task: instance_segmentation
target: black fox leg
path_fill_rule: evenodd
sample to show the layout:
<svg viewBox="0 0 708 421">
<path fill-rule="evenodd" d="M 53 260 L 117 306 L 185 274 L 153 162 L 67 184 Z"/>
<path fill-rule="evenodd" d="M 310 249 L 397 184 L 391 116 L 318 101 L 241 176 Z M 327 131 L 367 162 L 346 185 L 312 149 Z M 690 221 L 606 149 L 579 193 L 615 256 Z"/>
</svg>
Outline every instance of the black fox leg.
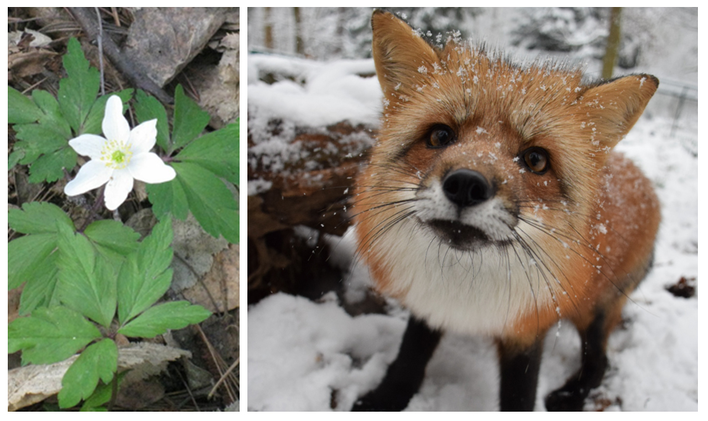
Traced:
<svg viewBox="0 0 708 421">
<path fill-rule="evenodd" d="M 591 390 L 598 387 L 601 383 L 608 364 L 608 360 L 605 351 L 607 339 L 613 323 L 609 327 L 604 313 L 600 312 L 594 319 L 585 331 L 580 332 L 582 344 L 582 360 L 580 369 L 566 381 L 564 386 L 550 393 L 544 400 L 548 411 L 555 410 L 566 411 L 583 409 L 585 399 Z"/>
<path fill-rule="evenodd" d="M 543 345 L 541 338 L 529 347 L 521 348 L 515 344 L 509 344 L 502 341 L 497 342 L 500 364 L 500 411 L 511 411 L 534 410 L 537 384 Z"/>
<path fill-rule="evenodd" d="M 402 340 L 398 355 L 393 363 L 389 366 L 383 381 L 378 387 L 361 398 L 354 405 L 352 410 L 357 411 L 377 410 L 398 411 L 405 409 L 413 396 L 418 390 L 423 380 L 426 366 L 439 342 L 442 332 L 430 329 L 426 323 L 411 316 Z"/>
</svg>

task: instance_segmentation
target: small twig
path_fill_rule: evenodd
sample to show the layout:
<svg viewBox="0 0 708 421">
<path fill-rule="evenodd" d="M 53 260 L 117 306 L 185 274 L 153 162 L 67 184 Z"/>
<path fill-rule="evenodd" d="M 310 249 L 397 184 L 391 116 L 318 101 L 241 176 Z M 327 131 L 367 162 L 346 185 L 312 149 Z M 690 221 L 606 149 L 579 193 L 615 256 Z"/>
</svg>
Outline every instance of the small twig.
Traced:
<svg viewBox="0 0 708 421">
<path fill-rule="evenodd" d="M 105 95 L 105 80 L 104 75 L 103 52 L 103 29 L 102 20 L 100 15 L 100 11 L 98 7 L 95 8 L 96 11 L 98 26 L 97 45 L 98 49 L 99 63 L 101 90 L 101 96 Z"/>
<path fill-rule="evenodd" d="M 227 378 L 239 364 L 240 360 L 240 357 L 236 359 L 236 360 L 226 371 L 220 378 L 208 394 L 208 398 L 212 398 L 217 389 Z"/>
<path fill-rule="evenodd" d="M 114 24 L 118 27 L 121 27 L 121 23 L 118 15 L 117 8 L 115 7 L 111 7 L 111 14 L 114 20 Z"/>
<path fill-rule="evenodd" d="M 202 339 L 205 344 L 214 364 L 220 375 L 219 383 L 223 383 L 222 379 L 226 380 L 230 378 L 231 374 L 230 375 L 231 367 L 224 373 L 223 368 L 226 364 L 226 363 L 218 352 L 213 346 L 204 332 L 199 325 L 195 325 L 196 330 L 198 331 Z M 230 382 L 225 382 L 223 386 L 232 402 L 236 400 L 236 396 L 229 383 Z M 213 392 L 216 389 L 212 389 Z"/>
<path fill-rule="evenodd" d="M 183 377 L 179 371 L 176 371 L 176 373 L 180 379 L 184 386 L 189 396 L 189 398 L 192 402 L 198 412 L 202 412 L 201 411 L 195 397 L 194 396 L 188 383 Z"/>
<path fill-rule="evenodd" d="M 22 93 L 24 94 L 28 93 L 41 84 L 47 80 L 47 77 L 44 77 L 44 78 L 25 89 Z"/>
</svg>

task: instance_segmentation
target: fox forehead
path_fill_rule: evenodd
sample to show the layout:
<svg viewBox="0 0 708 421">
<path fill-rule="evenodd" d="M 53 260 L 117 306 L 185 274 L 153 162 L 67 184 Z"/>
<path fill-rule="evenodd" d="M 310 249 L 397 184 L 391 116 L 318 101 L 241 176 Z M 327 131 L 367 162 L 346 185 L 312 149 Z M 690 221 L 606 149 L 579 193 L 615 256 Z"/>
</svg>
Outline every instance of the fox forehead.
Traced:
<svg viewBox="0 0 708 421">
<path fill-rule="evenodd" d="M 572 109 L 581 103 L 583 93 L 589 88 L 581 84 L 581 72 L 562 63 L 552 62 L 517 65 L 510 62 L 497 53 L 489 53 L 480 47 L 469 44 L 455 44 L 451 42 L 443 51 L 437 51 L 437 61 L 432 62 L 420 59 L 418 65 L 418 75 L 407 83 L 400 83 L 384 102 L 384 130 L 388 124 L 396 127 L 401 137 L 413 141 L 423 135 L 430 125 L 438 123 L 445 124 L 457 130 L 485 130 L 491 132 L 499 128 L 512 129 L 522 142 L 530 142 L 534 137 L 552 134 L 567 123 L 569 115 L 575 114 Z M 398 119 L 418 122 L 402 130 Z"/>
</svg>

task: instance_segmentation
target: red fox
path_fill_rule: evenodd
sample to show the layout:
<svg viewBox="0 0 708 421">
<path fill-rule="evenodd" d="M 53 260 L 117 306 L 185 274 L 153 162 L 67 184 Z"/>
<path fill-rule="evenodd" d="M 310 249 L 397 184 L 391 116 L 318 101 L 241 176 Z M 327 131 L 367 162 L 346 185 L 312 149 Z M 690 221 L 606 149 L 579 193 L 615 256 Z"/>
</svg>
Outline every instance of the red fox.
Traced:
<svg viewBox="0 0 708 421">
<path fill-rule="evenodd" d="M 652 265 L 654 243 L 660 220 L 660 205 L 649 180 L 627 159 L 612 150 L 636 122 L 660 83 L 652 76 L 643 74 L 583 85 L 580 71 L 555 62 L 513 65 L 496 53 L 451 38 L 442 50 L 429 45 L 411 27 L 388 12 L 376 11 L 372 17 L 374 62 L 383 94 L 384 111 L 378 141 L 372 150 L 369 164 L 358 177 L 353 203 L 359 254 L 368 266 L 377 290 L 398 300 L 412 313 L 397 358 L 389 367 L 381 385 L 355 402 L 353 410 L 403 410 L 422 382 L 425 367 L 444 331 L 493 337 L 496 342 L 500 364 L 500 409 L 505 410 L 534 410 L 536 391 L 544 335 L 562 319 L 569 319 L 579 330 L 582 345 L 581 368 L 559 389 L 544 397 L 547 410 L 581 410 L 588 393 L 600 384 L 608 363 L 606 353 L 607 337 L 620 320 L 624 303 Z"/>
</svg>

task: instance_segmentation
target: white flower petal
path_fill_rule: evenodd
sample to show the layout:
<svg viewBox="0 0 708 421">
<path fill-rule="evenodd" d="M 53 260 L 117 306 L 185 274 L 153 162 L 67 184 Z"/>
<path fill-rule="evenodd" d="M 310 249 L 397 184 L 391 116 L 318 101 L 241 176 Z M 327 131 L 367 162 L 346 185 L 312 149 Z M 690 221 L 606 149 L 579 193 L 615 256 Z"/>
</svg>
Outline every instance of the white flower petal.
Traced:
<svg viewBox="0 0 708 421">
<path fill-rule="evenodd" d="M 80 155 L 89 157 L 94 160 L 100 158 L 102 148 L 106 142 L 106 139 L 100 136 L 92 134 L 83 134 L 73 139 L 69 140 L 69 145 Z"/>
<path fill-rule="evenodd" d="M 130 127 L 128 122 L 123 115 L 123 106 L 122 101 L 118 96 L 114 95 L 108 99 L 102 124 L 103 135 L 110 141 L 127 141 L 130 135 Z"/>
<path fill-rule="evenodd" d="M 68 196 L 75 196 L 99 187 L 107 182 L 110 178 L 114 170 L 106 166 L 99 161 L 91 160 L 81 167 L 76 177 L 65 186 L 64 191 Z"/>
<path fill-rule="evenodd" d="M 153 184 L 162 183 L 174 179 L 176 175 L 175 171 L 171 166 L 167 165 L 155 153 L 138 154 L 133 156 L 127 168 L 134 178 L 144 182 Z"/>
<path fill-rule="evenodd" d="M 105 192 L 104 194 L 106 207 L 110 210 L 114 210 L 125 201 L 128 195 L 133 188 L 133 178 L 128 171 L 124 169 L 125 170 L 118 170 L 114 171 L 106 186 Z"/>
<path fill-rule="evenodd" d="M 156 142 L 157 128 L 156 130 L 157 119 L 146 121 L 137 126 L 130 132 L 129 143 L 134 154 L 148 153 L 152 149 Z"/>
</svg>

